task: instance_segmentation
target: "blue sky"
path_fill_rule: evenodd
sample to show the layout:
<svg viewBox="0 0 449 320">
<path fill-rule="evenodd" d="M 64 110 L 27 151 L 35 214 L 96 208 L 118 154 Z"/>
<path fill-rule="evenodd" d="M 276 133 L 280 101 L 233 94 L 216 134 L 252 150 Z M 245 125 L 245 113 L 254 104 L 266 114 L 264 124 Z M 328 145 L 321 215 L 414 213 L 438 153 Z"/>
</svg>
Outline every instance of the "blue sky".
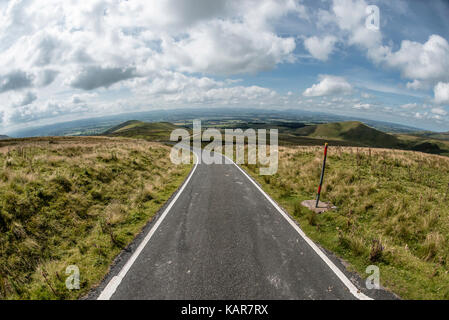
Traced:
<svg viewBox="0 0 449 320">
<path fill-rule="evenodd" d="M 248 107 L 276 109 L 297 109 L 330 113 L 399 123 L 436 131 L 449 131 L 449 2 L 440 0 L 424 1 L 403 1 L 331 0 L 327 1 L 263 0 L 185 0 L 181 2 L 173 0 L 146 1 L 98 0 L 79 3 L 56 0 L 41 2 L 30 0 L 0 0 L 0 124 L 0 134 L 22 127 L 111 114 L 158 109 L 201 107 Z M 367 6 L 379 7 L 380 23 L 378 31 L 367 27 Z"/>
</svg>

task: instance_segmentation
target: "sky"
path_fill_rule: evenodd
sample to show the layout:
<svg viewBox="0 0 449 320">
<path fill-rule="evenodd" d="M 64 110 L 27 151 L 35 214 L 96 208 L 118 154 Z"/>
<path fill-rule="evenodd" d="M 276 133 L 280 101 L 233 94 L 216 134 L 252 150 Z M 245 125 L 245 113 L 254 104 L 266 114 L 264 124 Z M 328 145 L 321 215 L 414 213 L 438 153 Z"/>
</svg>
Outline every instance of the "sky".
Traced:
<svg viewBox="0 0 449 320">
<path fill-rule="evenodd" d="M 449 131 L 449 1 L 361 0 L 136 0 L 91 0 L 87 1 L 61 0 L 0 0 L 0 134 L 26 127 L 121 113 L 176 108 L 221 107 L 262 108 L 275 110 L 294 109 L 335 114 L 403 124 L 434 131 Z M 376 16 L 373 5 L 379 9 Z"/>
</svg>

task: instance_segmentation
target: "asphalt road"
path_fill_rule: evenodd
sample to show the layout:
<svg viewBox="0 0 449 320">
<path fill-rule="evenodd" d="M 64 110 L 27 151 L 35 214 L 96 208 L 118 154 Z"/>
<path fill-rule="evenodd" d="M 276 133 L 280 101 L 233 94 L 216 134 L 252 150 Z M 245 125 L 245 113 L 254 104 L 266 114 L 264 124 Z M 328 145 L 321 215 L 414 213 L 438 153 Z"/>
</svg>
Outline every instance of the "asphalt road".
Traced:
<svg viewBox="0 0 449 320">
<path fill-rule="evenodd" d="M 100 298 L 107 299 L 282 299 L 354 299 L 367 296 L 358 296 L 353 294 L 335 272 L 277 209 L 273 204 L 237 166 L 231 164 L 213 165 L 199 164 L 188 182 L 164 217 L 159 217 L 158 226 L 147 243 L 130 260 L 125 268 L 121 267 L 121 276 L 110 279 Z"/>
</svg>

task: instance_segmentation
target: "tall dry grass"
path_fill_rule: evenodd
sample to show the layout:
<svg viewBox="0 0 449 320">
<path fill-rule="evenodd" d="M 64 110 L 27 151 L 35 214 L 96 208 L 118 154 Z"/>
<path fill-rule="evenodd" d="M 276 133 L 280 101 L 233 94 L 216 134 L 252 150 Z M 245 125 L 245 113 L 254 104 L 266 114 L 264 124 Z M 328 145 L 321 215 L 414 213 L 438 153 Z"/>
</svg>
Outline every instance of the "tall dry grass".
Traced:
<svg viewBox="0 0 449 320">
<path fill-rule="evenodd" d="M 311 237 L 350 262 L 361 275 L 365 275 L 365 268 L 372 263 L 381 266 L 381 279 L 383 284 L 405 298 L 424 298 L 449 299 L 449 158 L 409 151 L 347 147 L 330 147 L 322 199 L 338 206 L 337 210 L 320 215 L 313 214 L 301 206 L 301 201 L 315 198 L 321 170 L 323 147 L 281 147 L 279 151 L 280 157 L 278 174 L 272 176 L 258 177 L 257 166 L 246 166 L 247 170 L 261 183 L 270 194 L 296 218 Z"/>
<path fill-rule="evenodd" d="M 112 260 L 135 236 L 181 183 L 189 171 L 190 166 L 174 166 L 168 161 L 170 148 L 159 144 L 138 140 L 115 138 L 88 137 L 84 138 L 47 138 L 12 140 L 0 148 L 0 299 L 72 299 L 82 296 L 105 275 Z M 70 265 L 77 265 L 81 273 L 81 291 L 69 291 L 65 285 L 65 270 Z"/>
</svg>

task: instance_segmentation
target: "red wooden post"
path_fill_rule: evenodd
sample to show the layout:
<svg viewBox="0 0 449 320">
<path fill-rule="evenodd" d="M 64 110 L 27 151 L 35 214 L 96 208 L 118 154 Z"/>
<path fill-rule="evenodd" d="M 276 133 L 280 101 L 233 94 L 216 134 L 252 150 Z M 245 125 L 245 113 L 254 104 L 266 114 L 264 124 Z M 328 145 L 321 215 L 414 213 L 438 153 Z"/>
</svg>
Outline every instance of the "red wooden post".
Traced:
<svg viewBox="0 0 449 320">
<path fill-rule="evenodd" d="M 324 157 L 324 158 L 322 170 L 320 182 L 318 190 L 317 198 L 316 203 L 316 208 L 318 208 L 319 204 L 321 191 L 324 178 L 326 162 L 327 158 L 328 144 L 328 143 L 325 144 Z"/>
</svg>

